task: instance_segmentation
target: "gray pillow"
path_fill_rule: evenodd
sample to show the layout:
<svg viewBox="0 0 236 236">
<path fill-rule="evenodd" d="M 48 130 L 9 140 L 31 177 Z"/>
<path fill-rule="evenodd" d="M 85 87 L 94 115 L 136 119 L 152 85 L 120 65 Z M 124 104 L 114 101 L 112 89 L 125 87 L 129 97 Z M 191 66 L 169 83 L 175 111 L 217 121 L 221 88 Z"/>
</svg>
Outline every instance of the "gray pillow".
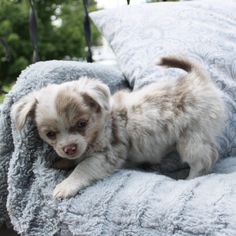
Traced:
<svg viewBox="0 0 236 236">
<path fill-rule="evenodd" d="M 117 57 L 121 69 L 129 81 L 131 85 L 137 88 L 148 82 L 167 75 L 176 76 L 175 70 L 168 71 L 159 69 L 155 65 L 156 59 L 162 55 L 173 54 L 184 54 L 197 60 L 203 63 L 210 72 L 214 79 L 225 78 L 231 80 L 236 78 L 236 0 L 230 0 L 224 1 L 218 0 L 201 0 L 203 1 L 180 2 L 168 2 L 126 6 L 110 10 L 103 10 L 89 14 L 96 25 L 108 41 Z M 230 81 L 224 82 L 228 85 Z"/>
</svg>

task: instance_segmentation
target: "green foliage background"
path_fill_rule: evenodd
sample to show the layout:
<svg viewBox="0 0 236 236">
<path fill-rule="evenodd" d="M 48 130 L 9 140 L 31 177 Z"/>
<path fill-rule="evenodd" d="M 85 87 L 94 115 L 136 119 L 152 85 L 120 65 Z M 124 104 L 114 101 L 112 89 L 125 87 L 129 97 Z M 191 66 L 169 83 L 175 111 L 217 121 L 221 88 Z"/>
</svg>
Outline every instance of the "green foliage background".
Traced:
<svg viewBox="0 0 236 236">
<path fill-rule="evenodd" d="M 83 0 L 34 0 L 38 24 L 38 44 L 40 60 L 62 59 L 69 58 L 74 59 L 85 58 L 85 46 L 86 48 L 83 24 L 84 17 Z M 9 61 L 6 60 L 4 50 L 4 49 L 0 43 L 0 104 L 2 101 L 5 93 L 9 91 L 12 85 L 22 70 L 26 68 L 31 62 L 33 52 L 29 34 L 29 5 L 28 0 L 0 0 L 0 38 L 4 39 L 9 46 L 11 56 Z M 94 25 L 91 25 L 92 37 L 91 45 L 98 45 L 100 36 Z M 95 0 L 89 0 L 89 11 L 96 10 L 96 4 Z M 146 0 L 146 2 L 158 2 L 161 0 Z M 55 19 L 60 19 L 60 24 L 55 24 Z M 130 3 L 132 6 L 132 1 L 136 0 L 131 0 Z M 127 0 L 119 0 L 123 2 Z M 175 2 L 179 0 L 171 0 Z"/>
<path fill-rule="evenodd" d="M 35 0 L 35 9 L 37 14 L 38 32 L 38 44 L 40 60 L 63 59 L 66 57 L 79 59 L 85 57 L 85 46 L 86 48 L 83 26 L 84 13 L 82 0 Z M 6 61 L 4 50 L 1 44 L 0 47 L 0 95 L 1 95 L 8 91 L 11 85 L 16 79 L 21 71 L 31 63 L 32 55 L 32 48 L 29 35 L 29 4 L 27 0 L 0 0 L 0 38 L 3 38 L 9 44 L 11 58 L 10 61 Z M 92 45 L 97 45 L 99 42 L 99 33 L 92 24 Z M 96 10 L 96 4 L 94 0 L 89 0 L 89 11 Z M 60 19 L 60 24 L 54 24 L 52 19 Z"/>
</svg>

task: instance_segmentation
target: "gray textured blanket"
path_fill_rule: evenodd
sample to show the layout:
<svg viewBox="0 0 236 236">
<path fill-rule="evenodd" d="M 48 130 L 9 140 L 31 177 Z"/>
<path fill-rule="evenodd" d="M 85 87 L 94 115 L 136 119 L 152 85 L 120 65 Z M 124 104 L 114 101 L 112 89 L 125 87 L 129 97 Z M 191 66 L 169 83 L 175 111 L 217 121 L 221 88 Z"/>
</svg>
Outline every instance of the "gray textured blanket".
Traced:
<svg viewBox="0 0 236 236">
<path fill-rule="evenodd" d="M 212 174 L 188 181 L 173 179 L 155 172 L 147 172 L 140 170 L 120 170 L 112 176 L 97 182 L 83 190 L 73 198 L 66 200 L 58 201 L 52 200 L 52 192 L 56 184 L 68 175 L 68 172 L 55 170 L 50 167 L 52 161 L 55 157 L 53 151 L 44 143 L 40 140 L 33 122 L 29 120 L 22 133 L 17 133 L 10 119 L 10 109 L 13 103 L 22 96 L 34 89 L 38 89 L 49 83 L 60 83 L 66 81 L 78 79 L 82 74 L 98 78 L 109 84 L 112 90 L 127 86 L 119 70 L 99 65 L 95 65 L 72 62 L 51 61 L 38 63 L 25 70 L 21 75 L 13 89 L 8 95 L 1 110 L 0 127 L 0 218 L 2 223 L 9 215 L 14 228 L 23 235 L 41 236 L 46 235 L 123 235 L 177 235 L 181 236 L 190 235 L 236 235 L 236 158 L 230 157 L 220 160 Z M 233 154 L 235 126 L 233 112 L 236 106 L 232 99 L 226 98 L 231 114 L 231 128 L 227 127 L 225 139 L 221 139 L 222 148 L 221 152 L 226 155 Z"/>
</svg>

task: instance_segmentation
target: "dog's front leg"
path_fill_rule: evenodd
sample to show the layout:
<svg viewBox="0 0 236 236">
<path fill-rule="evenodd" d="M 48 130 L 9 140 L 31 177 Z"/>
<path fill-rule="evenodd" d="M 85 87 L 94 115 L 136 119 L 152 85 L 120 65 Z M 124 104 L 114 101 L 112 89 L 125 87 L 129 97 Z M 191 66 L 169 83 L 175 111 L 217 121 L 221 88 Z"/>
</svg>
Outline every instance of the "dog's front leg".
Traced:
<svg viewBox="0 0 236 236">
<path fill-rule="evenodd" d="M 101 179 L 113 173 L 116 168 L 120 167 L 121 163 L 121 159 L 116 161 L 113 157 L 112 161 L 107 155 L 103 154 L 95 154 L 94 156 L 90 157 L 89 157 L 77 165 L 74 170 L 66 179 L 56 186 L 53 192 L 53 197 L 56 198 L 65 198 L 74 196 L 79 190 L 91 184 L 93 181 Z"/>
</svg>

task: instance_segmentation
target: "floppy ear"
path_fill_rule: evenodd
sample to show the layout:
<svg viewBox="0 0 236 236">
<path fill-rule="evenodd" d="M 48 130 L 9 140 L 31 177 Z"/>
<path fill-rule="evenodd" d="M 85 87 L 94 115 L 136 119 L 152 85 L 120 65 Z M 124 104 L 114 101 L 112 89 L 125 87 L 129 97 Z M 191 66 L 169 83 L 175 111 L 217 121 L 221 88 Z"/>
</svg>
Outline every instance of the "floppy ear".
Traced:
<svg viewBox="0 0 236 236">
<path fill-rule="evenodd" d="M 31 116 L 32 118 L 34 115 L 34 114 L 37 102 L 36 95 L 36 93 L 34 92 L 27 95 L 20 99 L 17 103 L 13 105 L 11 112 L 12 118 L 15 120 L 17 129 L 20 130 L 24 127 L 27 117 Z"/>
<path fill-rule="evenodd" d="M 90 80 L 88 79 L 85 88 L 84 86 L 84 91 L 81 91 L 81 93 L 84 98 L 85 102 L 90 106 L 96 109 L 97 112 L 101 111 L 101 109 L 107 110 L 107 112 L 110 108 L 110 90 L 107 85 L 97 80 Z"/>
</svg>

